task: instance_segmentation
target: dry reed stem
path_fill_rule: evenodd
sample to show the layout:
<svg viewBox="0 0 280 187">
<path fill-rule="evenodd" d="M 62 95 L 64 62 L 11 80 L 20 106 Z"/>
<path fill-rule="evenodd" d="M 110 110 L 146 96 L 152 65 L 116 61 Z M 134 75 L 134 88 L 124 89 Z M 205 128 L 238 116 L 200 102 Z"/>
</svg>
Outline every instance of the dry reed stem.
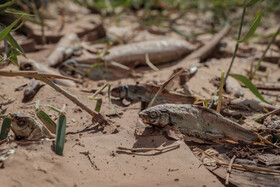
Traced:
<svg viewBox="0 0 280 187">
<path fill-rule="evenodd" d="M 62 79 L 71 80 L 75 82 L 79 82 L 80 83 L 81 81 L 77 79 L 60 75 L 53 74 L 47 73 L 40 73 L 36 71 L 20 71 L 4 70 L 0 70 L 0 76 L 6 76 L 10 77 L 19 76 L 27 77 L 31 78 L 40 79 L 40 77 L 42 77 L 50 79 Z"/>
<path fill-rule="evenodd" d="M 172 149 L 179 148 L 180 146 L 180 144 L 175 144 L 177 145 L 172 145 L 160 148 L 132 148 L 118 147 L 116 148 L 122 151 L 127 151 L 136 152 L 151 151 L 156 151 L 163 152 L 163 151 Z"/>
<path fill-rule="evenodd" d="M 99 113 L 97 113 L 92 110 L 85 105 L 80 101 L 78 100 L 76 96 L 72 95 L 62 88 L 61 88 L 48 79 L 43 77 L 41 77 L 40 80 L 44 82 L 66 97 L 74 103 L 76 104 L 92 116 L 93 120 L 101 124 L 108 124 L 107 120 Z"/>
<path fill-rule="evenodd" d="M 229 183 L 229 178 L 232 168 L 232 164 L 233 166 L 234 161 L 236 158 L 236 156 L 234 155 L 231 160 L 228 167 L 227 172 L 225 184 L 226 185 L 230 184 Z"/>
<path fill-rule="evenodd" d="M 244 170 L 251 171 L 255 171 L 271 173 L 275 173 L 280 174 L 280 170 L 276 170 L 272 169 L 259 167 L 255 166 L 244 165 L 240 164 L 232 164 L 232 168 L 242 169 Z M 206 153 L 206 152 L 199 148 L 195 148 L 194 150 L 204 154 L 209 157 L 215 160 L 217 164 L 223 166 L 221 165 L 227 166 L 230 164 L 228 163 L 227 163 Z"/>
</svg>

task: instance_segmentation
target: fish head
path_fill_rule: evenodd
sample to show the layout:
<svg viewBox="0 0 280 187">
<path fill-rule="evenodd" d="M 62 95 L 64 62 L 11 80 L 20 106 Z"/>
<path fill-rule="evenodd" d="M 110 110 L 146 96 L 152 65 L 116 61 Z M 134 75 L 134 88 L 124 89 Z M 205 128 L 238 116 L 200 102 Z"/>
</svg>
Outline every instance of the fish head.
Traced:
<svg viewBox="0 0 280 187">
<path fill-rule="evenodd" d="M 127 94 L 127 86 L 125 85 L 122 85 L 118 86 L 112 89 L 111 91 L 111 95 L 114 97 L 116 97 L 122 99 L 126 98 Z"/>
<path fill-rule="evenodd" d="M 170 118 L 169 114 L 167 110 L 163 108 L 162 109 L 160 104 L 159 106 L 157 106 L 150 108 L 144 110 L 139 113 L 139 117 L 141 118 L 144 123 L 152 125 L 158 127 L 164 127 L 169 124 L 170 124 Z"/>
<path fill-rule="evenodd" d="M 35 125 L 35 121 L 30 117 L 27 115 L 26 114 L 17 112 L 18 113 L 12 113 L 10 114 L 11 118 L 11 126 L 12 130 L 15 134 L 18 137 L 22 137 L 29 136 L 33 129 Z"/>
</svg>

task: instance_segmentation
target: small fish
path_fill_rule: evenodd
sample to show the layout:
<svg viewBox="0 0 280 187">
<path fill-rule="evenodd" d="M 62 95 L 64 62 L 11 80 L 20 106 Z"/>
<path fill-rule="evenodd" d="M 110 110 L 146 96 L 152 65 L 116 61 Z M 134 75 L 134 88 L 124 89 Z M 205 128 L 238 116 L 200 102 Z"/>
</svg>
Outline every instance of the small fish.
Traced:
<svg viewBox="0 0 280 187">
<path fill-rule="evenodd" d="M 172 126 L 177 129 L 183 134 L 189 136 L 198 138 L 202 140 L 208 140 L 212 141 L 224 139 L 230 139 L 236 141 L 242 141 L 246 143 L 252 143 L 258 140 L 258 136 L 252 131 L 243 127 L 237 123 L 226 118 L 221 115 L 212 109 L 204 108 L 200 106 L 188 104 L 174 105 L 176 104 L 166 104 L 164 105 L 158 105 L 144 110 L 139 113 L 139 117 L 141 118 L 143 122 L 157 127 L 164 127 L 168 125 Z"/>
<path fill-rule="evenodd" d="M 161 87 L 149 84 L 124 84 L 126 85 L 121 85 L 116 87 L 111 90 L 111 95 L 118 98 L 123 99 L 125 99 L 131 102 L 140 102 L 140 101 L 146 104 L 150 102 L 160 88 Z M 171 92 L 167 90 L 163 90 L 156 100 L 155 104 L 175 103 L 182 104 L 191 104 L 195 103 L 201 99 L 191 96 L 187 96 L 182 94 L 174 93 L 176 92 Z"/>
<path fill-rule="evenodd" d="M 278 107 L 262 102 L 258 100 L 252 99 L 248 99 L 238 98 L 240 99 L 235 99 L 230 101 L 229 106 L 234 109 L 238 109 L 252 111 L 263 112 L 272 111 L 280 107 Z"/>
<path fill-rule="evenodd" d="M 115 47 L 109 49 L 109 55 L 105 56 L 105 61 L 109 62 L 114 61 L 129 67 L 134 67 L 138 65 L 146 65 L 145 55 L 149 53 L 149 58 L 152 63 L 157 65 L 180 59 L 181 58 L 195 50 L 195 46 L 185 40 L 173 38 L 165 38 L 165 39 L 146 41 L 129 44 L 119 46 Z"/>
<path fill-rule="evenodd" d="M 28 83 L 24 92 L 24 96 L 23 97 L 22 102 L 27 102 L 31 101 L 38 92 L 42 86 L 43 87 L 45 85 L 44 83 L 38 80 L 33 79 L 32 81 L 31 79 L 29 83 Z"/>
<path fill-rule="evenodd" d="M 12 113 L 10 114 L 11 118 L 11 128 L 14 133 L 16 137 L 16 138 L 30 140 L 39 140 L 45 138 L 53 138 L 56 136 L 50 132 L 46 127 L 31 117 L 23 113 L 18 113 L 20 112 L 16 113 Z"/>
</svg>

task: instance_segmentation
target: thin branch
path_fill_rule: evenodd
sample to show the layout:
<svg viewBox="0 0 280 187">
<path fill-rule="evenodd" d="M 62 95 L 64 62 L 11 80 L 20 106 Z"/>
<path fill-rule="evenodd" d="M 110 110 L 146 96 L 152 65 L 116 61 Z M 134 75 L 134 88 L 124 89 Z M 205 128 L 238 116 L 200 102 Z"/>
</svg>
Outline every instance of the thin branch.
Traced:
<svg viewBox="0 0 280 187">
<path fill-rule="evenodd" d="M 107 120 L 99 113 L 97 113 L 92 110 L 85 105 L 77 99 L 77 97 L 72 95 L 62 88 L 61 88 L 48 79 L 43 77 L 42 77 L 38 79 L 44 82 L 66 97 L 74 103 L 76 104 L 92 116 L 94 121 L 95 121 L 101 124 L 108 124 Z"/>
<path fill-rule="evenodd" d="M 280 84 L 278 83 L 272 83 L 266 82 L 265 84 L 265 82 L 261 84 L 255 84 L 255 87 L 259 90 L 269 90 L 276 91 L 280 91 Z M 246 87 L 245 85 L 244 87 Z"/>
<path fill-rule="evenodd" d="M 180 144 L 175 144 L 177 145 L 172 145 L 160 148 L 133 148 L 117 147 L 117 149 L 119 149 L 121 151 L 127 151 L 136 152 L 151 151 L 156 151 L 163 152 L 163 151 L 172 149 L 179 148 L 180 146 Z"/>
<path fill-rule="evenodd" d="M 257 122 L 259 122 L 259 121 L 264 119 L 270 115 L 272 115 L 280 113 L 280 108 L 274 110 L 270 112 L 269 112 L 262 116 L 254 120 Z"/>
<path fill-rule="evenodd" d="M 278 170 L 271 169 L 267 168 L 257 167 L 258 166 L 253 166 L 238 164 L 232 164 L 233 169 L 234 168 L 243 169 L 249 171 L 257 171 L 261 172 L 276 173 L 280 174 L 280 171 Z M 194 151 L 198 151 L 215 160 L 216 164 L 221 165 L 229 166 L 228 165 L 230 164 L 225 162 L 224 162 L 213 156 L 212 156 L 201 149 L 199 148 L 195 148 Z"/>
<path fill-rule="evenodd" d="M 226 24 L 222 30 L 213 37 L 213 39 L 197 50 L 193 52 L 182 60 L 182 61 L 177 64 L 180 65 L 184 66 L 192 61 L 196 60 L 197 59 L 200 61 L 205 59 L 208 58 L 216 48 L 215 48 L 225 36 L 229 33 L 230 29 L 230 28 L 229 24 Z"/>
<path fill-rule="evenodd" d="M 154 102 L 155 102 L 157 98 L 166 86 L 169 85 L 172 80 L 176 78 L 184 72 L 188 71 L 184 68 L 182 69 L 175 74 L 168 80 L 165 82 L 163 84 L 158 91 L 154 97 L 151 101 L 148 106 L 148 108 L 152 107 Z"/>
<path fill-rule="evenodd" d="M 226 185 L 230 184 L 229 183 L 229 178 L 232 168 L 232 164 L 233 166 L 234 161 L 236 158 L 236 156 L 234 155 L 231 160 L 228 167 L 227 172 L 225 184 Z"/>
<path fill-rule="evenodd" d="M 42 77 L 50 79 L 62 79 L 71 80 L 77 82 L 81 82 L 80 80 L 73 78 L 60 75 L 53 74 L 47 73 L 40 73 L 36 71 L 20 71 L 4 70 L 0 70 L 0 76 L 5 76 L 9 77 L 20 76 L 32 78 L 39 79 Z"/>
</svg>

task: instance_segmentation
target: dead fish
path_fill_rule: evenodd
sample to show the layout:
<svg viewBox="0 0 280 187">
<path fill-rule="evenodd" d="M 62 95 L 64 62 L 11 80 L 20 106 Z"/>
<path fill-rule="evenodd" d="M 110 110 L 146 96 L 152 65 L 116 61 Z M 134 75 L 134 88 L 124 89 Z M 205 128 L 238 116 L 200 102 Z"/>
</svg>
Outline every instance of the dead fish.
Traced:
<svg viewBox="0 0 280 187">
<path fill-rule="evenodd" d="M 39 140 L 45 138 L 53 138 L 56 136 L 50 132 L 46 127 L 31 117 L 23 113 L 17 112 L 19 113 L 12 113 L 10 114 L 11 118 L 11 128 L 17 138 L 29 140 Z"/>
<path fill-rule="evenodd" d="M 208 140 L 212 141 L 224 139 L 230 139 L 236 141 L 242 141 L 246 143 L 252 143 L 259 140 L 258 139 L 257 135 L 252 131 L 243 127 L 237 123 L 226 118 L 212 109 L 210 109 L 195 105 L 185 104 L 178 105 L 172 104 L 167 104 L 163 105 L 158 105 L 144 110 L 139 113 L 139 117 L 141 118 L 143 122 L 157 127 L 164 127 L 168 125 L 172 126 L 177 129 L 183 134 L 201 139 L 202 140 Z"/>
<path fill-rule="evenodd" d="M 24 91 L 24 95 L 22 101 L 23 102 L 27 102 L 33 99 L 34 97 L 40 89 L 42 87 L 45 85 L 44 83 L 38 80 L 33 79 L 33 80 L 30 81 L 27 85 Z"/>
<path fill-rule="evenodd" d="M 154 64 L 161 64 L 179 59 L 184 56 L 195 50 L 195 46 L 188 42 L 184 40 L 172 38 L 162 39 L 158 40 L 146 41 L 119 46 L 109 49 L 109 55 L 105 56 L 105 61 L 115 61 L 119 63 L 123 64 L 129 67 L 134 67 L 138 65 L 146 65 L 145 55 L 148 54 L 150 61 Z"/>
<path fill-rule="evenodd" d="M 125 99 L 131 102 L 142 102 L 146 105 L 151 101 L 160 88 L 161 87 L 149 84 L 124 84 L 126 85 L 121 85 L 116 87 L 111 90 L 111 96 L 116 97 L 121 99 Z M 188 96 L 181 94 L 173 92 L 167 91 L 169 90 L 164 89 L 160 95 L 158 97 L 155 103 L 156 104 L 172 103 L 185 104 L 192 104 L 200 100 L 201 99 L 192 96 Z"/>
<path fill-rule="evenodd" d="M 231 100 L 229 104 L 230 107 L 236 109 L 246 110 L 250 111 L 251 110 L 259 112 L 268 112 L 264 109 L 268 109 L 266 110 L 271 111 L 276 109 L 278 108 L 274 106 L 260 101 L 259 100 L 251 99 L 233 99 L 235 100 Z"/>
<path fill-rule="evenodd" d="M 99 62 L 90 64 L 84 63 L 81 62 L 76 59 L 70 59 L 66 61 L 58 68 L 62 71 L 70 75 L 77 74 L 84 76 L 86 75 L 88 77 L 93 80 L 99 80 L 104 79 L 113 80 L 117 79 L 132 76 L 133 72 L 130 68 L 121 64 L 115 62 L 111 62 L 103 63 Z"/>
</svg>

